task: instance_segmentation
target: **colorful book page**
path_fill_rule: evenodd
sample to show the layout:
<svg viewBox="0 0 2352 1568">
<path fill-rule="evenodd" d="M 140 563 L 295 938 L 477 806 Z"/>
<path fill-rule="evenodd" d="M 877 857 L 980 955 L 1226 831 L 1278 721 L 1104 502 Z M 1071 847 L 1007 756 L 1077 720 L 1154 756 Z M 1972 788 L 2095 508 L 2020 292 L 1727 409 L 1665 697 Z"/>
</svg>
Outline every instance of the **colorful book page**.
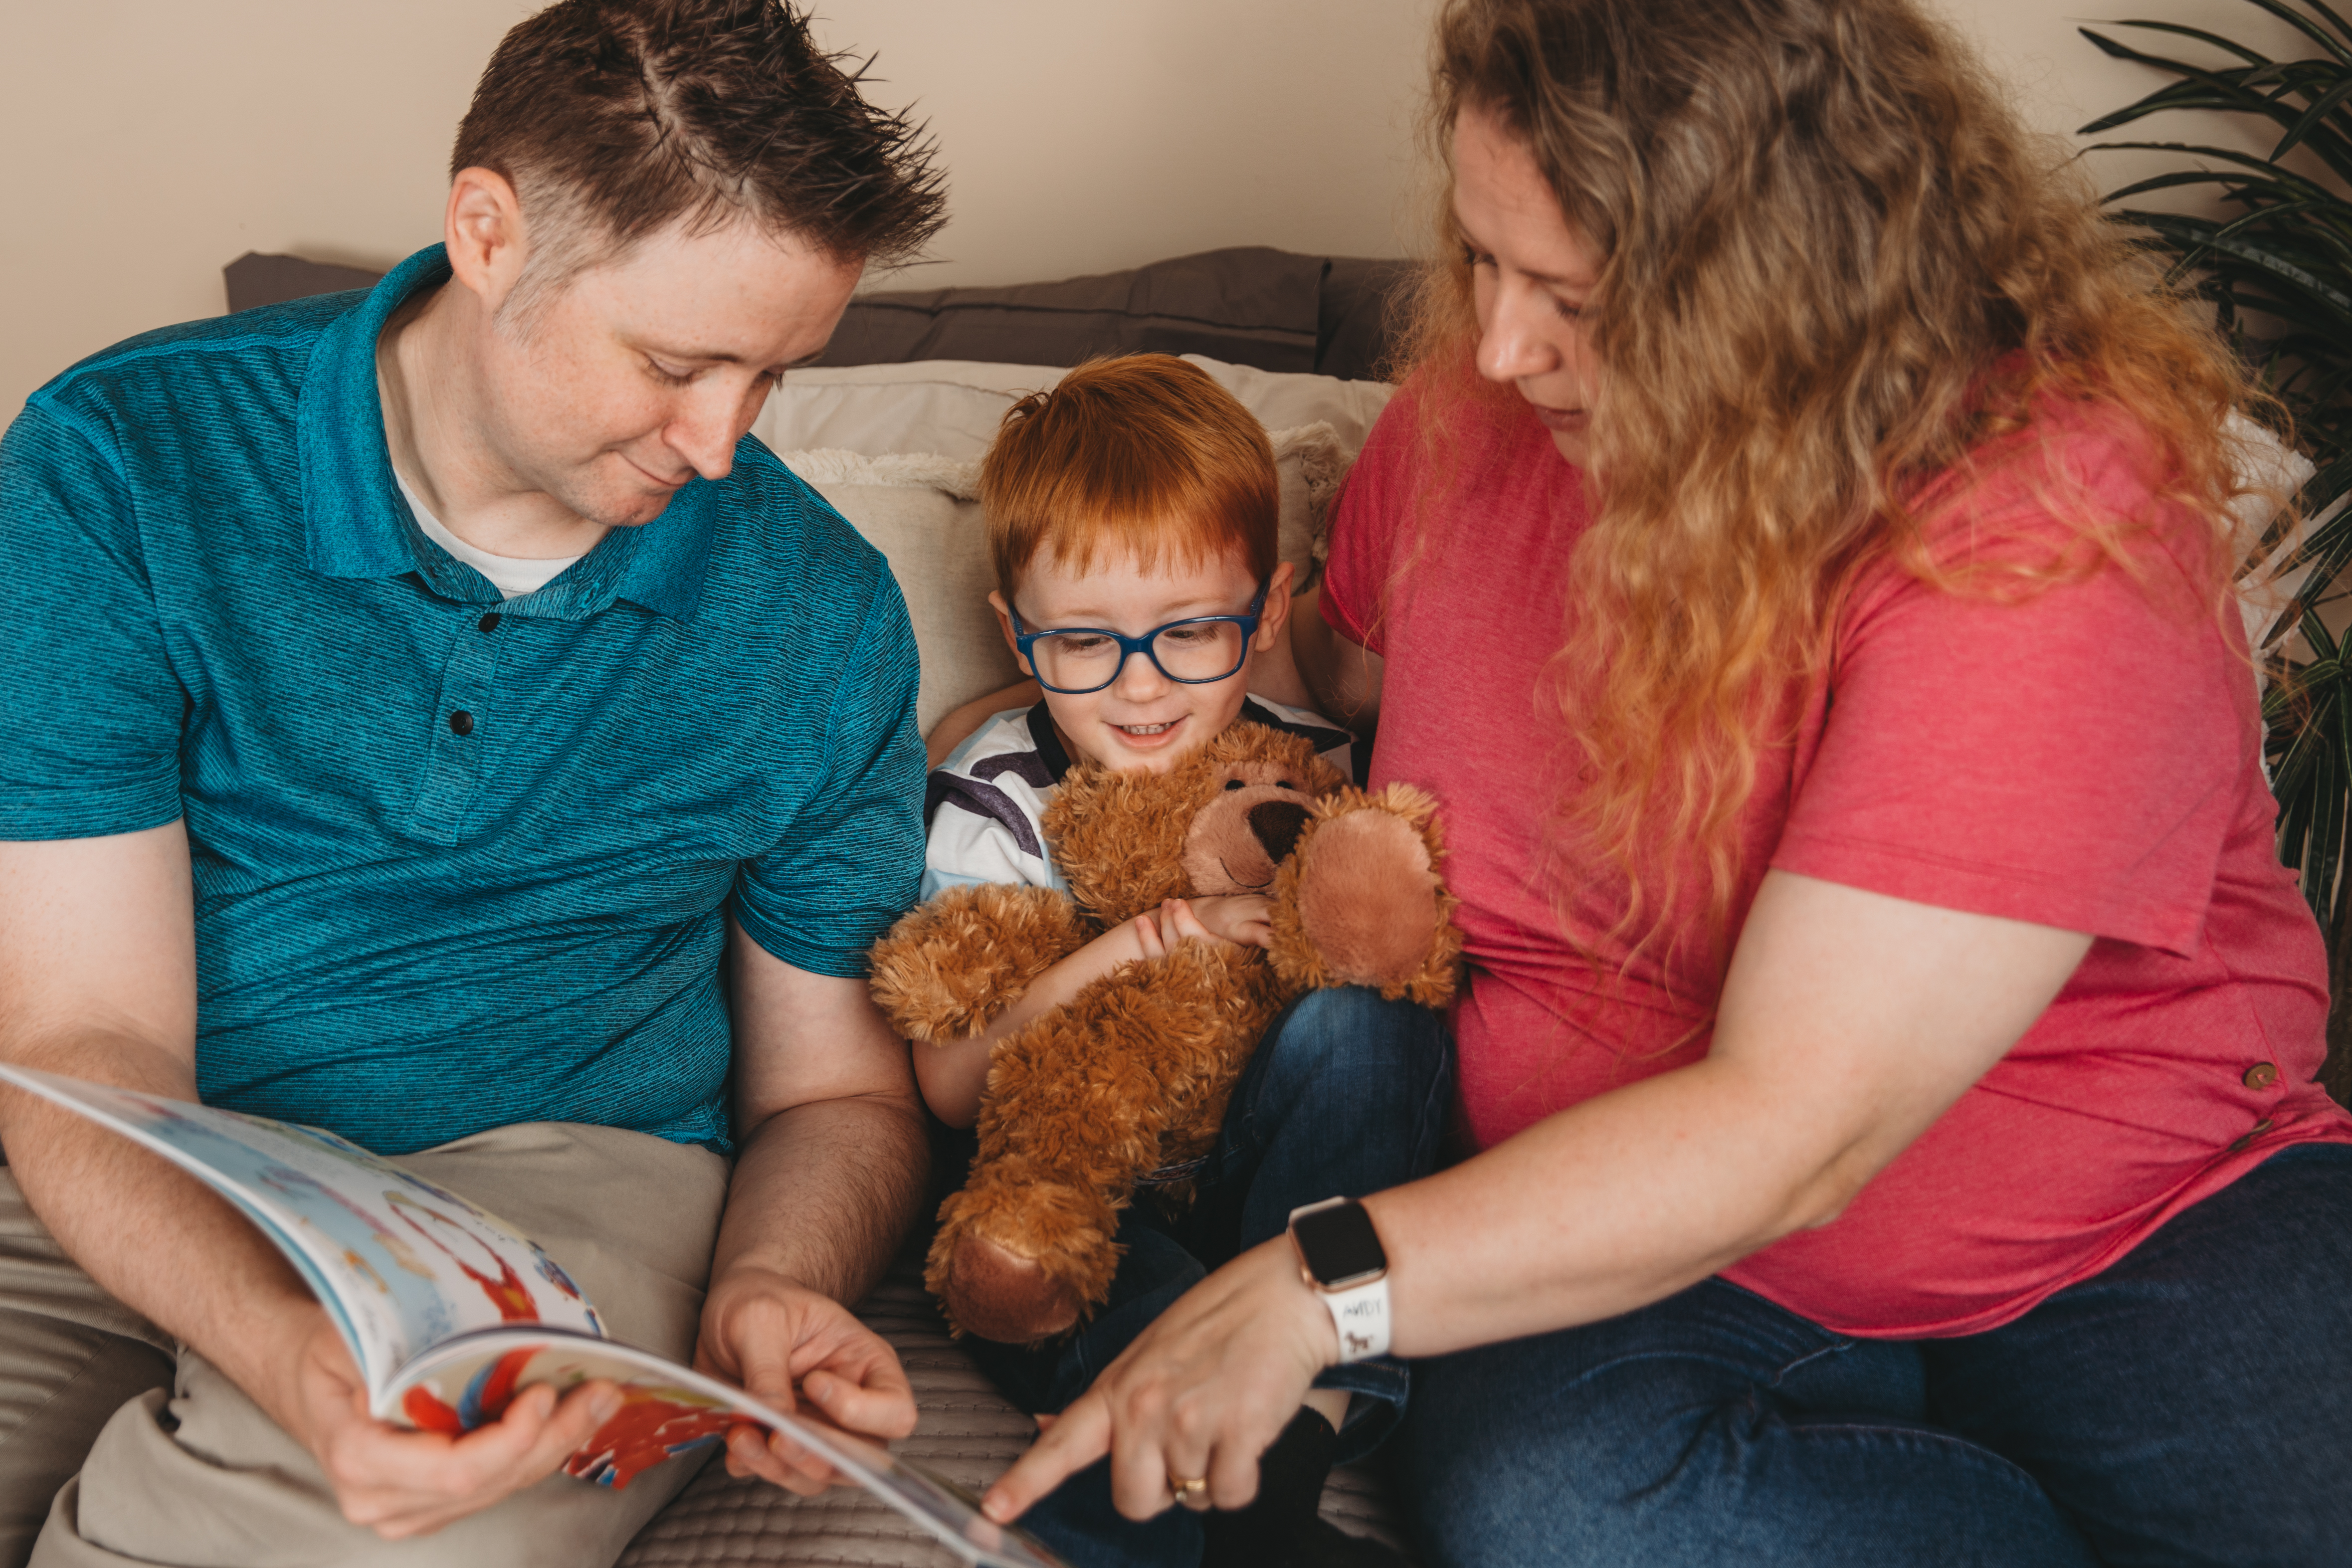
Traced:
<svg viewBox="0 0 2352 1568">
<path fill-rule="evenodd" d="M 404 1364 L 428 1347 L 456 1335 L 504 1323 L 542 1323 L 601 1337 L 602 1324 L 575 1285 L 543 1250 L 477 1205 L 327 1131 L 2 1065 L 0 1077 L 77 1110 L 184 1168 L 236 1204 L 295 1263 L 335 1319 L 378 1404 Z"/>
</svg>

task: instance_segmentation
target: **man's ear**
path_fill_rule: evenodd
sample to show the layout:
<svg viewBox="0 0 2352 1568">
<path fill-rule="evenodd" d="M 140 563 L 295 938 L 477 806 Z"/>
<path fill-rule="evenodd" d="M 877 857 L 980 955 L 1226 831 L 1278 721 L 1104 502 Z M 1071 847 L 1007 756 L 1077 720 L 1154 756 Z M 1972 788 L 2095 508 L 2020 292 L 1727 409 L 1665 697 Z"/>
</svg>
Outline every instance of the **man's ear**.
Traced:
<svg viewBox="0 0 2352 1568">
<path fill-rule="evenodd" d="M 1291 584 L 1295 576 L 1294 564 L 1286 561 L 1279 563 L 1270 576 L 1254 645 L 1257 651 L 1264 652 L 1272 648 L 1284 633 L 1291 612 Z"/>
<path fill-rule="evenodd" d="M 1013 651 L 1017 666 L 1024 677 L 1034 679 L 1035 676 L 1027 660 L 1022 658 L 1013 626 L 1009 605 L 1000 591 L 992 590 L 988 595 L 989 603 L 996 614 L 1002 633 L 1009 648 Z"/>
<path fill-rule="evenodd" d="M 507 178 L 485 167 L 467 167 L 453 177 L 445 215 L 445 240 L 455 279 L 477 295 L 487 312 L 494 314 L 510 294 L 527 259 L 528 243 L 518 195 Z"/>
</svg>

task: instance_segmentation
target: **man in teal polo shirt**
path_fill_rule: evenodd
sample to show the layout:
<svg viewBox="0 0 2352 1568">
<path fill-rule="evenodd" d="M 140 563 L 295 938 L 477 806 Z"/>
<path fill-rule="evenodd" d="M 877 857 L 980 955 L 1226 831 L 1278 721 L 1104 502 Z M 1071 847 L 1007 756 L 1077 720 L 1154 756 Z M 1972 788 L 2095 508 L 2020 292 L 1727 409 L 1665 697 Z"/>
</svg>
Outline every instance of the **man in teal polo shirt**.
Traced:
<svg viewBox="0 0 2352 1568">
<path fill-rule="evenodd" d="M 915 652 L 903 603 L 880 557 L 745 432 L 779 374 L 823 348 L 867 258 L 909 254 L 940 221 L 938 183 L 905 122 L 873 111 L 777 0 L 566 0 L 507 36 L 460 130 L 442 245 L 415 255 L 375 288 L 149 334 L 88 359 L 36 393 L 0 444 L 0 552 L 16 637 L 0 684 L 0 1054 L 17 1063 L 332 1128 L 517 1221 L 579 1277 L 616 1331 L 869 1433 L 910 1430 L 912 1402 L 891 1352 L 847 1314 L 912 1216 L 922 1176 L 922 1127 L 905 1055 L 865 997 L 862 953 L 914 894 L 921 860 Z M 690 1470 L 667 1464 L 617 1494 L 551 1474 L 609 1408 L 609 1387 L 520 1399 L 502 1422 L 456 1440 L 375 1423 L 327 1316 L 267 1243 L 203 1188 L 107 1134 L 9 1094 L 0 1113 L 0 1563 L 607 1562 Z M 746 1431 L 730 1441 L 730 1466 L 812 1490 L 823 1470 Z"/>
</svg>

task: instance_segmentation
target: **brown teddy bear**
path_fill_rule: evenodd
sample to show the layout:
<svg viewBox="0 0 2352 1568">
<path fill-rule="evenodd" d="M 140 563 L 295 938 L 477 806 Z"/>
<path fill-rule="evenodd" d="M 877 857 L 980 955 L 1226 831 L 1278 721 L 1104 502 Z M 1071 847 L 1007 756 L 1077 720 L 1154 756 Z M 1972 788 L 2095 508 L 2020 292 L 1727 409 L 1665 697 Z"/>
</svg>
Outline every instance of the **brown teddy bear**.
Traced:
<svg viewBox="0 0 2352 1568">
<path fill-rule="evenodd" d="M 1308 989 L 1355 984 L 1435 1007 L 1454 994 L 1461 940 L 1434 867 L 1444 852 L 1429 796 L 1401 784 L 1370 795 L 1347 784 L 1305 739 L 1248 723 L 1234 725 L 1165 773 L 1115 772 L 1089 763 L 1071 772 L 1042 822 L 1070 892 L 1008 884 L 952 888 L 903 918 L 874 950 L 870 985 L 885 1015 L 917 1046 L 973 1037 L 1058 960 L 1169 898 L 1260 892 L 1272 898 L 1273 949 L 1196 942 L 1117 970 L 993 1047 L 978 1125 L 978 1152 L 964 1187 L 943 1204 L 926 1278 L 957 1329 L 1004 1343 L 1034 1343 L 1068 1331 L 1105 1300 L 1117 1268 L 1117 1221 L 1140 1178 L 1160 1173 L 1165 1201 L 1190 1198 L 1180 1172 L 1214 1146 L 1229 1094 L 1265 1029 L 1288 1000 Z"/>
</svg>

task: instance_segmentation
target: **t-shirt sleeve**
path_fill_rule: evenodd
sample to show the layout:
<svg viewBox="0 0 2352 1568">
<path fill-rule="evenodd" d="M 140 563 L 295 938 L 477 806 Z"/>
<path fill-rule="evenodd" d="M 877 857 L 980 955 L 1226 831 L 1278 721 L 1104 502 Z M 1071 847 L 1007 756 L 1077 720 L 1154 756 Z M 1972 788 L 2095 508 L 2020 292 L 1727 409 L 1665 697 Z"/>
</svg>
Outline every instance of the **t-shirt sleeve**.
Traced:
<svg viewBox="0 0 2352 1568">
<path fill-rule="evenodd" d="M 1862 594 L 1839 636 L 1819 750 L 1801 773 L 1774 867 L 1932 905 L 2025 921 L 2193 955 L 2222 850 L 2257 763 L 2258 729 L 2243 657 L 2211 610 L 2196 607 L 2179 568 L 2151 543 L 2140 576 L 2115 565 L 2010 603 L 1890 574 L 1874 594 Z"/>
<path fill-rule="evenodd" d="M 966 808 L 952 796 L 940 802 L 934 814 L 927 841 L 925 868 L 919 895 L 927 900 L 949 887 L 987 884 L 1048 886 L 1051 880 L 1040 878 L 1041 856 L 1034 852 L 1024 853 L 1012 828 L 995 818 Z"/>
<path fill-rule="evenodd" d="M 7 715 L 8 739 L 0 748 L 0 839 L 32 840 L 97 837 L 142 830 L 173 820 L 182 814 L 179 751 L 187 698 L 171 664 L 145 563 L 134 503 L 104 431 L 37 403 L 25 410 L 0 438 L 0 572 L 11 584 L 11 645 L 0 666 L 0 711 Z"/>
<path fill-rule="evenodd" d="M 1326 621 L 1346 638 L 1377 654 L 1385 654 L 1379 630 L 1379 598 L 1392 569 L 1393 550 L 1411 482 L 1407 469 L 1414 437 L 1411 395 L 1400 393 L 1382 412 L 1334 500 L 1320 610 Z"/>
<path fill-rule="evenodd" d="M 742 866 L 734 892 L 734 911 L 747 934 L 771 954 L 800 969 L 834 977 L 862 978 L 872 943 L 914 902 L 923 867 L 924 839 L 920 816 L 925 757 L 917 724 L 918 654 L 903 598 L 886 571 L 881 574 L 861 632 L 838 668 L 824 749 L 830 772 L 814 784 L 790 833 L 771 850 Z"/>
</svg>

